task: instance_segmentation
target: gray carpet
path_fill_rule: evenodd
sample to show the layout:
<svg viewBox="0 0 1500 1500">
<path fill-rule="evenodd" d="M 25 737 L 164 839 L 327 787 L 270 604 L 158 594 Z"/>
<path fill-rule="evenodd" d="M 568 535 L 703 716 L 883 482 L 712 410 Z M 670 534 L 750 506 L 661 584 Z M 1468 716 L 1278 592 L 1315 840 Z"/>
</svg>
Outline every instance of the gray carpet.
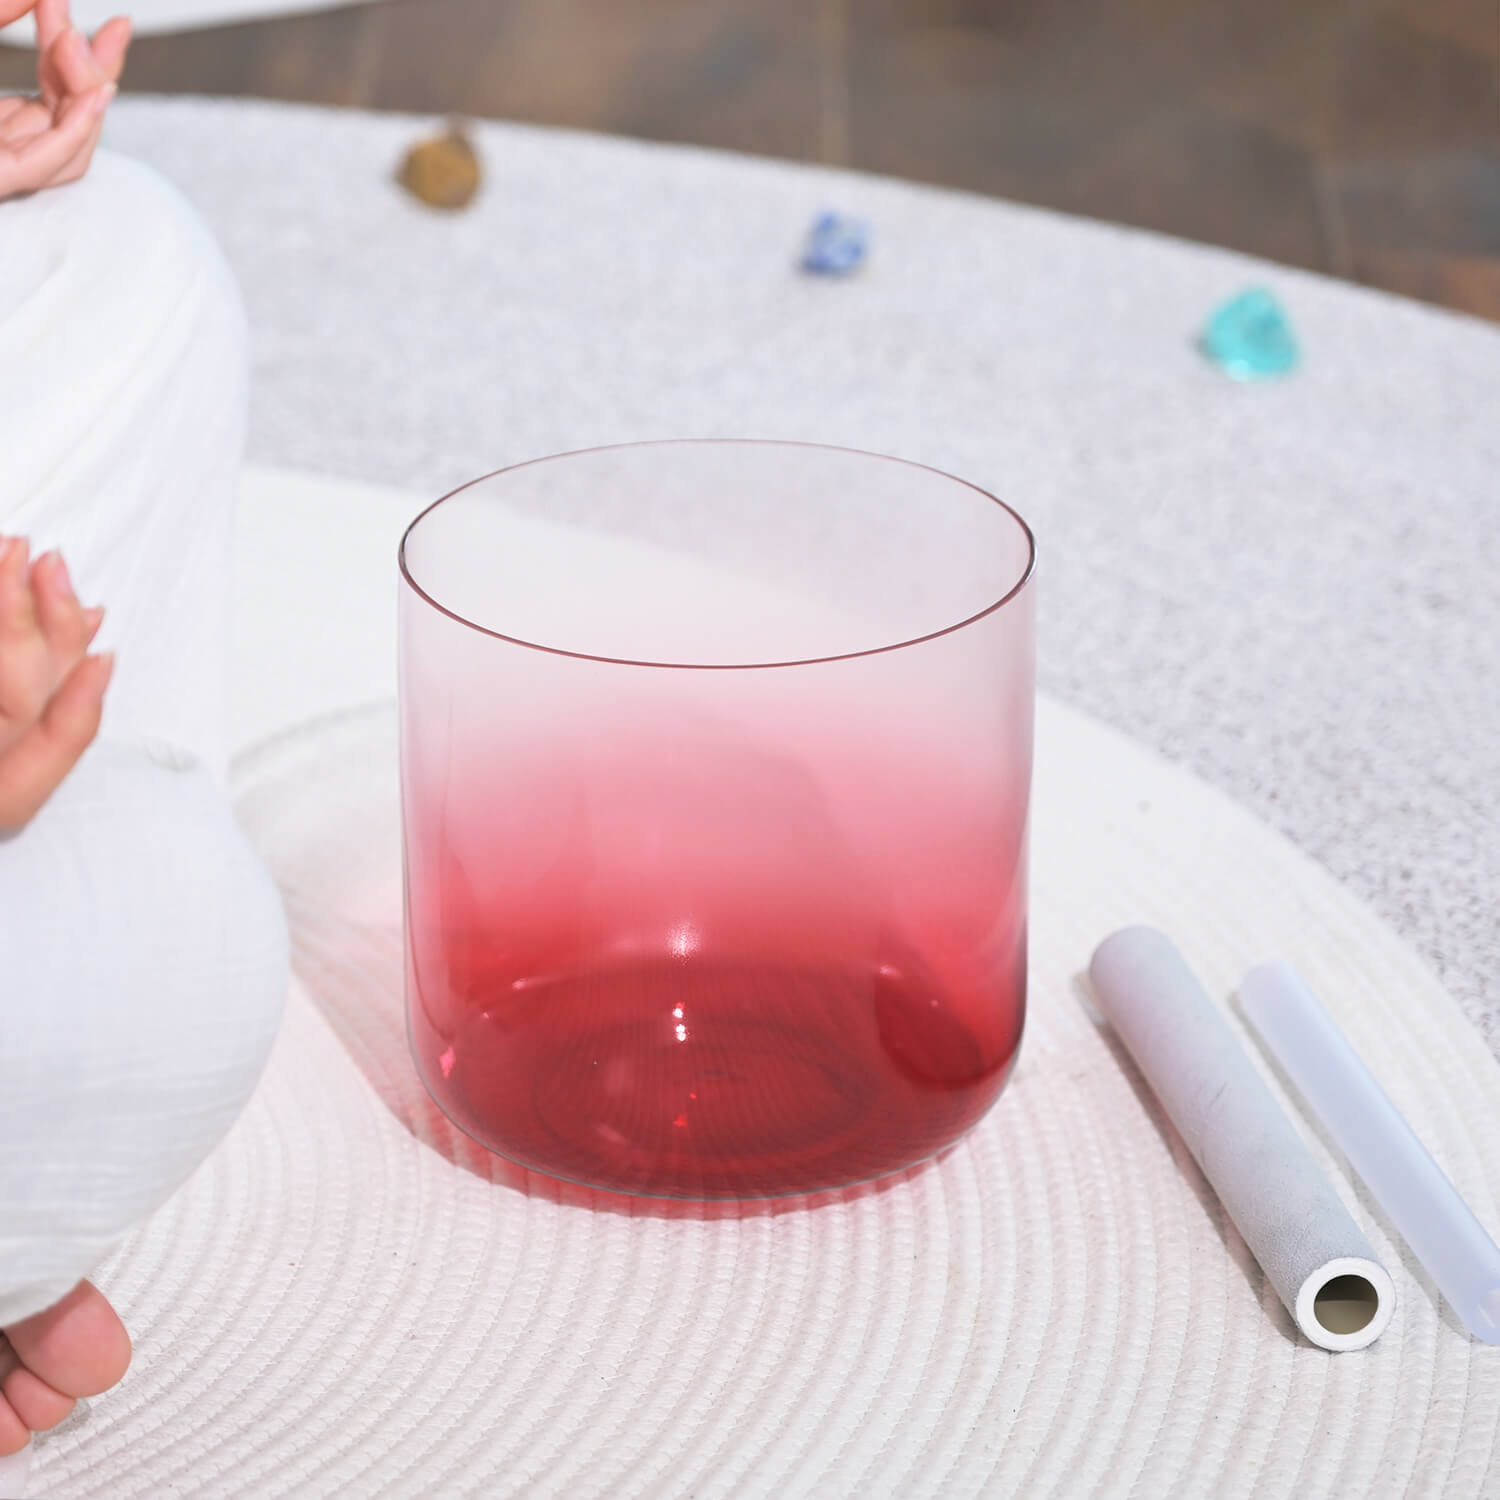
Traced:
<svg viewBox="0 0 1500 1500">
<path fill-rule="evenodd" d="M 218 233 L 245 291 L 256 344 L 252 459 L 442 491 L 485 470 L 544 453 L 633 438 L 713 434 L 820 439 L 924 460 L 992 488 L 1031 519 L 1041 541 L 1042 685 L 1185 763 L 1250 806 L 1331 869 L 1419 949 L 1500 1053 L 1500 419 L 1500 329 L 1220 251 L 965 196 L 813 168 L 522 127 L 482 127 L 488 185 L 471 212 L 443 218 L 405 199 L 389 182 L 394 162 L 424 121 L 258 104 L 130 99 L 117 106 L 107 139 L 176 180 Z M 1287 304 L 1307 350 L 1304 370 L 1281 383 L 1239 387 L 1206 365 L 1191 344 L 1217 300 L 1252 283 L 1270 284 Z M 824 204 L 863 213 L 875 226 L 872 264 L 847 284 L 805 279 L 792 266 L 806 221 Z"/>
</svg>

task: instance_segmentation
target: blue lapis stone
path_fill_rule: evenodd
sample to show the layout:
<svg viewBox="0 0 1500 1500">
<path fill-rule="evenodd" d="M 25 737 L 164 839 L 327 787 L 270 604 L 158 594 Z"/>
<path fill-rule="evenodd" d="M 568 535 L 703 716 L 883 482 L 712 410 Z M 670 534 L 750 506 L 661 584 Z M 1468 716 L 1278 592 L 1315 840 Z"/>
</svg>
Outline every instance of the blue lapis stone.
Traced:
<svg viewBox="0 0 1500 1500">
<path fill-rule="evenodd" d="M 1211 316 L 1199 342 L 1204 353 L 1234 379 L 1248 381 L 1284 375 L 1294 369 L 1299 361 L 1299 350 L 1289 320 L 1274 296 L 1264 288 L 1251 288 L 1219 306 Z"/>
<path fill-rule="evenodd" d="M 849 275 L 861 267 L 868 255 L 870 235 L 869 227 L 865 221 L 826 210 L 816 218 L 808 233 L 800 263 L 803 270 L 812 274 L 835 276 Z"/>
</svg>

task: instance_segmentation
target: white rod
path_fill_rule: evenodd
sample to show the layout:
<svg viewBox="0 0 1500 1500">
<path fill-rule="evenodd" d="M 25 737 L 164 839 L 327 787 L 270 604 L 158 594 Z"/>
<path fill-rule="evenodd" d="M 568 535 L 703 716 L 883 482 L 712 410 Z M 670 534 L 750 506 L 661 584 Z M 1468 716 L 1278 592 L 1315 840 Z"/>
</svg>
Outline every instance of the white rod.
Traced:
<svg viewBox="0 0 1500 1500">
<path fill-rule="evenodd" d="M 1454 1309 L 1475 1337 L 1490 1344 L 1500 1343 L 1500 1250 L 1305 982 L 1287 962 L 1274 962 L 1254 968 L 1241 984 L 1240 997 L 1244 1013 Z"/>
<path fill-rule="evenodd" d="M 1394 1284 L 1240 1044 L 1221 1010 L 1213 1004 L 1172 943 L 1160 931 L 1133 927 L 1112 935 L 1095 951 L 1090 968 L 1091 985 L 1103 1011 L 1139 1067 L 1255 1257 L 1303 1333 L 1312 1343 L 1333 1351 L 1357 1350 L 1373 1342 L 1388 1325 L 1395 1303 Z"/>
</svg>

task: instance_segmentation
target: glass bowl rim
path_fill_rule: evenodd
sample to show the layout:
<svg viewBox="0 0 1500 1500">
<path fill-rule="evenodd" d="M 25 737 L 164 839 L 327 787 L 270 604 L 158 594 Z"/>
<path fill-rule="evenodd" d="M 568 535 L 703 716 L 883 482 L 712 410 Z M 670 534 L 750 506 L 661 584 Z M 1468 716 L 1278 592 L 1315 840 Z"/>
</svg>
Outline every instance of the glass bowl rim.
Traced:
<svg viewBox="0 0 1500 1500">
<path fill-rule="evenodd" d="M 841 445 L 782 439 L 700 437 L 656 439 L 599 445 L 550 454 L 507 465 L 465 482 L 424 507 L 404 529 L 397 550 L 398 569 L 405 585 L 431 608 L 477 633 L 524 648 L 556 656 L 611 665 L 682 671 L 756 671 L 815 666 L 886 654 L 927 643 L 958 632 L 999 611 L 1021 594 L 1035 575 L 1037 541 L 1030 525 L 1013 507 L 980 486 L 928 464 Z M 597 453 L 694 445 L 726 447 L 750 446 L 816 450 L 873 459 L 923 471 L 970 490 L 1003 510 L 1020 529 L 1027 548 L 1025 564 L 1016 581 L 1005 593 L 981 609 L 949 625 L 892 643 L 830 655 L 762 662 L 726 663 L 678 662 L 624 658 L 551 646 L 483 626 L 440 603 L 415 580 L 407 564 L 407 544 L 418 525 L 433 511 L 465 491 L 493 479 L 531 467 Z"/>
</svg>

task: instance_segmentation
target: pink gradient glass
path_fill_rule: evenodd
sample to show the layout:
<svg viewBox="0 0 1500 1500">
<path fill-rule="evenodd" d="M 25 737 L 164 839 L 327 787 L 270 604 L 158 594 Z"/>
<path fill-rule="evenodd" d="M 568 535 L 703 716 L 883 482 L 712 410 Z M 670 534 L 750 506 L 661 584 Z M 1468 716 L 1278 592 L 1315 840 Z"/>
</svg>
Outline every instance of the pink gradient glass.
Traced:
<svg viewBox="0 0 1500 1500">
<path fill-rule="evenodd" d="M 1033 537 L 1018 515 L 977 488 L 924 467 L 856 452 L 796 444 L 711 441 L 627 445 L 545 459 L 482 478 L 429 507 L 406 532 L 400 551 L 401 740 L 408 1012 L 413 1054 L 426 1085 L 450 1118 L 487 1147 L 531 1169 L 617 1192 L 696 1198 L 804 1193 L 868 1180 L 931 1157 L 977 1121 L 1003 1088 L 1021 1039 L 1026 989 L 1026 858 L 1034 693 Z"/>
</svg>

